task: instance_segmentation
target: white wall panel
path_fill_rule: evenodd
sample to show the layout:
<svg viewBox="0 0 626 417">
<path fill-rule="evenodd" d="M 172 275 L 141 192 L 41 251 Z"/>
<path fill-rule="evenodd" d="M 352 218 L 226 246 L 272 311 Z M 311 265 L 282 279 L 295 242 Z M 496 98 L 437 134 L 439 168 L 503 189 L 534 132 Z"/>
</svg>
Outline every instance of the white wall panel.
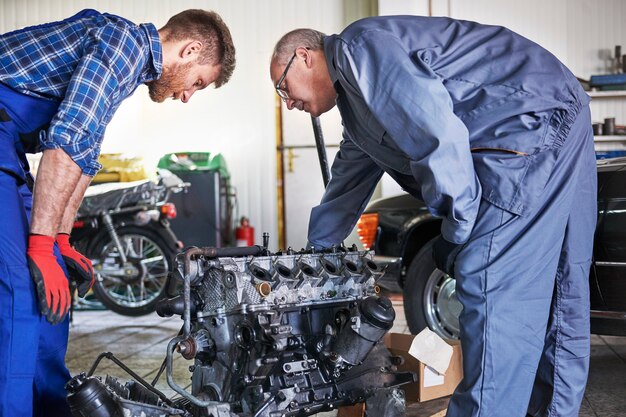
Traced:
<svg viewBox="0 0 626 417">
<path fill-rule="evenodd" d="M 173 14 L 188 8 L 212 9 L 220 13 L 231 29 L 237 50 L 237 67 L 230 83 L 220 89 L 200 93 L 185 105 L 179 102 L 156 104 L 150 101 L 143 86 L 130 98 L 123 103 L 108 129 L 103 147 L 104 152 L 139 152 L 152 161 L 165 152 L 181 150 L 204 150 L 223 153 L 228 163 L 239 197 L 239 214 L 248 214 L 259 235 L 264 230 L 276 235 L 275 176 L 275 134 L 274 93 L 268 74 L 269 59 L 274 44 L 281 35 L 295 27 L 313 27 L 328 33 L 340 32 L 355 5 L 341 0 L 85 0 L 0 0 L 0 32 L 66 17 L 86 7 L 119 14 L 136 22 L 154 22 L 158 28 Z M 626 0 L 525 0 L 431 0 L 433 15 L 449 15 L 453 17 L 507 26 L 549 49 L 583 79 L 606 70 L 606 56 L 616 44 L 622 44 L 626 53 Z M 286 140 L 301 143 L 313 143 L 308 115 L 285 112 Z M 378 0 L 381 14 L 417 13 L 428 14 L 429 0 Z M 613 99 L 591 103 L 596 121 L 608 116 L 616 116 L 618 124 L 626 123 L 626 99 Z M 338 116 L 331 113 L 322 119 L 328 143 L 339 141 Z M 302 214 L 302 221 L 306 222 L 308 212 Z"/>
<path fill-rule="evenodd" d="M 274 108 L 274 91 L 270 81 L 268 67 L 271 52 L 275 43 L 282 34 L 296 27 L 312 27 L 328 32 L 335 32 L 343 26 L 343 2 L 338 0 L 297 1 L 287 0 L 188 0 L 184 1 L 164 0 L 0 0 L 0 33 L 26 26 L 64 18 L 84 8 L 92 8 L 121 15 L 137 23 L 152 22 L 158 27 L 162 26 L 171 15 L 188 8 L 212 9 L 220 14 L 231 30 L 237 51 L 237 67 L 230 82 L 220 89 L 197 93 L 189 103 L 171 102 L 160 104 L 152 103 L 147 96 L 147 88 L 142 86 L 122 104 L 108 128 L 102 148 L 102 152 L 127 152 L 141 154 L 151 162 L 168 151 L 195 150 L 220 152 L 225 156 L 239 197 L 239 213 L 248 215 L 257 231 L 257 242 L 262 231 L 268 231 L 276 237 L 275 117 Z M 299 128 L 309 136 L 311 129 L 310 122 L 307 118 Z"/>
<path fill-rule="evenodd" d="M 379 0 L 379 15 L 383 16 L 386 15 L 428 15 L 428 0 Z"/>
</svg>

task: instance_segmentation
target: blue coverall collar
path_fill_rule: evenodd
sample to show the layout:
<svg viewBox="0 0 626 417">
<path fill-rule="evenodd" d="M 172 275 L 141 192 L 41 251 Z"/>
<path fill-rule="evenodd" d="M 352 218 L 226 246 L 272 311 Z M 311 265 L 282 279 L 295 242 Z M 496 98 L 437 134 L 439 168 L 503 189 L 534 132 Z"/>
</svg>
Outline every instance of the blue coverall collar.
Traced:
<svg viewBox="0 0 626 417">
<path fill-rule="evenodd" d="M 324 55 L 326 60 L 330 78 L 334 87 L 339 79 L 338 71 L 335 64 L 334 55 L 334 45 L 337 35 L 330 35 L 325 37 L 323 41 L 324 47 Z"/>
</svg>

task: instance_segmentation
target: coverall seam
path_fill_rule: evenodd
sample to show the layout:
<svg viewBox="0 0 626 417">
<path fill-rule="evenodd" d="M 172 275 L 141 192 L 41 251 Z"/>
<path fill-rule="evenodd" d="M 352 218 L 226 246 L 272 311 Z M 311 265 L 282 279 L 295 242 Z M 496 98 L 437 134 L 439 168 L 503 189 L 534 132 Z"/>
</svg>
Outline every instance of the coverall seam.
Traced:
<svg viewBox="0 0 626 417">
<path fill-rule="evenodd" d="M 558 392 L 557 385 L 560 385 L 559 381 L 557 377 L 559 374 L 559 353 L 561 349 L 562 336 L 561 333 L 561 322 L 562 318 L 561 305 L 561 296 L 562 292 L 561 287 L 561 279 L 563 272 L 562 266 L 559 266 L 556 277 L 556 308 L 557 312 L 556 317 L 556 332 L 555 343 L 554 360 L 553 383 L 553 391 L 550 408 L 548 413 L 548 417 L 553 416 L 557 416 L 556 411 L 556 402 L 555 393 Z"/>
<path fill-rule="evenodd" d="M 484 313 L 485 319 L 484 327 L 483 348 L 482 356 L 483 370 L 481 380 L 481 385 L 479 403 L 478 412 L 477 417 L 481 417 L 483 414 L 483 401 L 485 385 L 485 367 L 487 352 L 486 342 L 489 338 L 487 336 L 488 328 L 487 323 L 488 319 L 487 317 L 488 303 L 486 295 L 486 284 L 484 289 L 483 287 L 483 294 L 485 298 L 485 305 L 483 315 Z M 491 249 L 491 240 L 487 252 L 487 259 Z M 485 285 L 487 281 L 487 272 L 485 272 Z"/>
<path fill-rule="evenodd" d="M 485 270 L 484 284 L 482 292 L 485 301 L 484 314 L 485 319 L 484 326 L 484 337 L 483 342 L 484 345 L 482 357 L 483 369 L 485 368 L 487 353 L 487 345 L 486 341 L 490 339 L 488 335 L 489 329 L 489 313 L 488 315 L 489 300 L 487 296 L 488 277 L 489 271 Z M 488 264 L 490 260 L 492 251 L 493 243 L 497 231 L 501 227 L 503 222 L 504 210 L 500 209 L 500 218 L 498 224 L 498 229 L 493 231 L 489 240 L 489 244 L 484 256 L 484 263 Z M 479 407 L 477 417 L 484 415 L 484 406 L 483 402 L 485 385 L 486 372 L 483 370 L 481 381 L 480 397 L 479 402 Z"/>
<path fill-rule="evenodd" d="M 485 264 L 488 265 L 491 260 L 491 256 L 495 238 L 501 230 L 504 221 L 504 217 L 506 210 L 500 208 L 500 217 L 498 222 L 498 226 L 491 234 L 488 247 L 486 254 Z M 489 299 L 487 296 L 488 290 L 488 282 L 489 270 L 488 267 L 485 271 L 485 281 L 483 291 L 485 302 L 485 340 L 491 340 L 487 333 L 490 333 L 490 328 L 489 323 L 491 322 L 491 318 L 488 313 Z M 489 416 L 489 412 L 484 412 L 484 406 L 483 402 L 484 394 L 486 373 L 483 371 L 483 382 L 481 388 L 480 408 L 477 417 L 485 415 Z M 483 365 L 484 367 L 487 355 L 487 345 L 485 342 L 485 348 L 483 354 Z"/>
</svg>

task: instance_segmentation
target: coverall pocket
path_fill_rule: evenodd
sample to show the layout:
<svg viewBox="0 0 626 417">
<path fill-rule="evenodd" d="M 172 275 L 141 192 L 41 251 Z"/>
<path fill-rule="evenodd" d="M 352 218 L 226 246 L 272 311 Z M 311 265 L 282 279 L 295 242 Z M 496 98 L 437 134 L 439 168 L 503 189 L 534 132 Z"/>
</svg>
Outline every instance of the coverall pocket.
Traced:
<svg viewBox="0 0 626 417">
<path fill-rule="evenodd" d="M 8 114 L 5 109 L 1 108 L 0 109 L 0 122 L 9 122 L 13 120 L 11 118 Z"/>
<path fill-rule="evenodd" d="M 528 154 L 524 152 L 514 150 L 510 149 L 495 148 L 489 147 L 477 147 L 475 148 L 471 148 L 470 150 L 472 153 L 487 152 L 511 154 L 522 156 L 528 156 Z"/>
<path fill-rule="evenodd" d="M 521 151 L 498 148 L 493 149 L 487 148 L 482 148 L 472 152 L 475 170 L 482 186 L 483 198 L 495 205 L 503 209 L 522 216 L 532 209 L 541 195 L 547 183 L 554 168 L 559 151 L 559 149 L 548 149 L 531 154 L 527 154 Z"/>
</svg>

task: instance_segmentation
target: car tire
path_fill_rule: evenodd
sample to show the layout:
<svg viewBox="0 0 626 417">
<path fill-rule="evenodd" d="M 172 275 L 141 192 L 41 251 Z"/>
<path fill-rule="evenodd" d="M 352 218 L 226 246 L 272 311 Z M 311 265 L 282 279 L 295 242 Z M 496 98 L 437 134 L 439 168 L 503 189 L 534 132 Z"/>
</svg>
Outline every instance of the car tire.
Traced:
<svg viewBox="0 0 626 417">
<path fill-rule="evenodd" d="M 411 261 L 407 271 L 403 293 L 405 314 L 408 326 L 412 334 L 417 334 L 427 327 L 447 341 L 459 340 L 459 323 L 458 318 L 462 307 L 456 296 L 454 279 L 436 268 L 432 255 L 432 249 L 435 239 L 432 239 L 423 246 Z"/>
</svg>

